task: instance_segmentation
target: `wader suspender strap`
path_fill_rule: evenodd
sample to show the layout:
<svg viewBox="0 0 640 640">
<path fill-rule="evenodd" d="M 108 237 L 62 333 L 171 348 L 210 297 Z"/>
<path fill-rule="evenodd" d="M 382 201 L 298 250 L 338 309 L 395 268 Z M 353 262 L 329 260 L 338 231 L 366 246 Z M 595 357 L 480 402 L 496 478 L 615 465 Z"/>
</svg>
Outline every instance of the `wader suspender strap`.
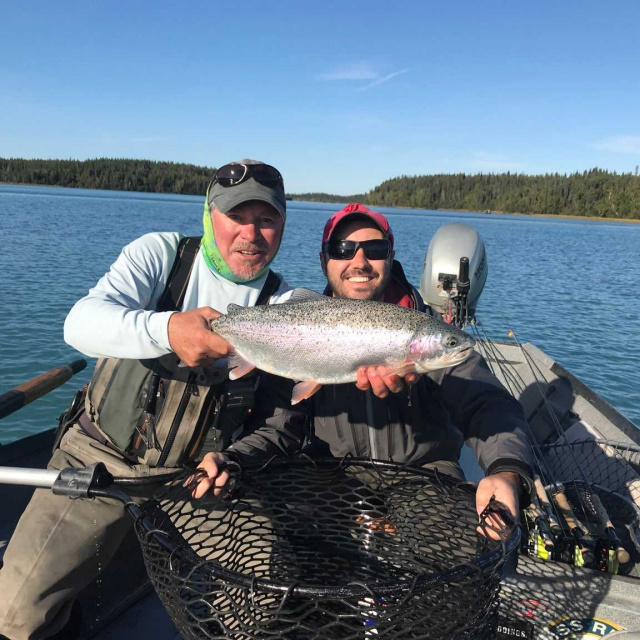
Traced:
<svg viewBox="0 0 640 640">
<path fill-rule="evenodd" d="M 270 297 L 276 293 L 280 285 L 280 278 L 271 270 L 269 270 L 268 276 L 257 300 L 256 306 L 268 304 Z"/>
<path fill-rule="evenodd" d="M 201 236 L 181 238 L 178 248 L 175 261 L 169 274 L 167 284 L 157 306 L 157 311 L 164 311 L 179 310 L 185 295 L 186 288 L 195 259 L 200 247 L 201 240 Z"/>
</svg>

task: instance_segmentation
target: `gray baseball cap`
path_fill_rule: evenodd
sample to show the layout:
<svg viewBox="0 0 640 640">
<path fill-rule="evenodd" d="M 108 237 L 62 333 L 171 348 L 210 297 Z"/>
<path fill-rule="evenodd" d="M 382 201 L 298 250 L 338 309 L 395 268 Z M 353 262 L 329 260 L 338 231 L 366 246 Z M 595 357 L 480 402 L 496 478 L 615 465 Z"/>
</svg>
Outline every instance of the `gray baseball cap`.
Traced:
<svg viewBox="0 0 640 640">
<path fill-rule="evenodd" d="M 268 203 L 278 211 L 286 222 L 286 198 L 283 184 L 279 183 L 274 186 L 268 186 L 256 181 L 252 176 L 239 184 L 231 187 L 223 187 L 215 181 L 209 188 L 209 206 L 212 210 L 214 206 L 220 211 L 224 213 L 245 202 L 252 200 L 258 200 Z M 267 164 L 260 161 L 248 159 L 238 161 L 227 164 L 254 165 Z"/>
</svg>

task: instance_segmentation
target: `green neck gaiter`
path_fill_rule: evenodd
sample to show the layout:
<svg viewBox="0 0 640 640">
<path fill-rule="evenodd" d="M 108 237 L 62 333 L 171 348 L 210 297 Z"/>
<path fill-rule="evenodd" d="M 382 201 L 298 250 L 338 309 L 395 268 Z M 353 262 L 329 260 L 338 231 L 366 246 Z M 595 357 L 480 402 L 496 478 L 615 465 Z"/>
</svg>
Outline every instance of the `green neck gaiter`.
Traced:
<svg viewBox="0 0 640 640">
<path fill-rule="evenodd" d="M 232 282 L 248 284 L 261 278 L 269 268 L 269 265 L 273 259 L 257 274 L 249 279 L 243 279 L 237 276 L 230 268 L 222 257 L 217 246 L 212 225 L 211 214 L 208 202 L 209 198 L 208 189 L 205 200 L 203 219 L 203 235 L 201 243 L 202 253 L 207 265 L 212 272 L 219 275 Z"/>
</svg>

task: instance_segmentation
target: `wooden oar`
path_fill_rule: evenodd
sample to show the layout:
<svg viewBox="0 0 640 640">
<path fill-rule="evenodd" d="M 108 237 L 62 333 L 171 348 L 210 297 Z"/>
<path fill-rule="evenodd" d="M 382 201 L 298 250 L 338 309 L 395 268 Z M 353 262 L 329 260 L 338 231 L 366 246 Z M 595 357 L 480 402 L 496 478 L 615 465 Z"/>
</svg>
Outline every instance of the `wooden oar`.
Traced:
<svg viewBox="0 0 640 640">
<path fill-rule="evenodd" d="M 0 419 L 5 417 L 46 394 L 65 383 L 75 374 L 86 368 L 87 364 L 86 360 L 80 359 L 70 364 L 55 368 L 29 381 L 17 386 L 0 396 Z"/>
</svg>

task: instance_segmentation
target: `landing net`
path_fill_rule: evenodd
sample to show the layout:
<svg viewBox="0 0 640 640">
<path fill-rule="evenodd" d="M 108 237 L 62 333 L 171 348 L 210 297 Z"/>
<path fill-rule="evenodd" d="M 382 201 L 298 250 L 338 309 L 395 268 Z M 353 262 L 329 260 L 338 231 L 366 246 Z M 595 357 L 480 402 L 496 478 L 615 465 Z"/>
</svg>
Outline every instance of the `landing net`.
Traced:
<svg viewBox="0 0 640 640">
<path fill-rule="evenodd" d="M 481 528 L 500 534 L 497 542 L 477 533 L 474 488 L 439 474 L 394 464 L 351 459 L 313 462 L 303 459 L 273 461 L 262 468 L 244 472 L 235 478 L 234 490 L 224 498 L 191 499 L 183 477 L 168 486 L 157 500 L 147 503 L 136 525 L 149 575 L 160 598 L 184 638 L 270 639 L 274 638 L 339 640 L 373 638 L 397 639 L 440 638 L 449 640 L 494 637 L 501 571 L 506 555 L 518 545 L 518 529 L 495 525 L 495 514 L 482 517 Z"/>
</svg>

